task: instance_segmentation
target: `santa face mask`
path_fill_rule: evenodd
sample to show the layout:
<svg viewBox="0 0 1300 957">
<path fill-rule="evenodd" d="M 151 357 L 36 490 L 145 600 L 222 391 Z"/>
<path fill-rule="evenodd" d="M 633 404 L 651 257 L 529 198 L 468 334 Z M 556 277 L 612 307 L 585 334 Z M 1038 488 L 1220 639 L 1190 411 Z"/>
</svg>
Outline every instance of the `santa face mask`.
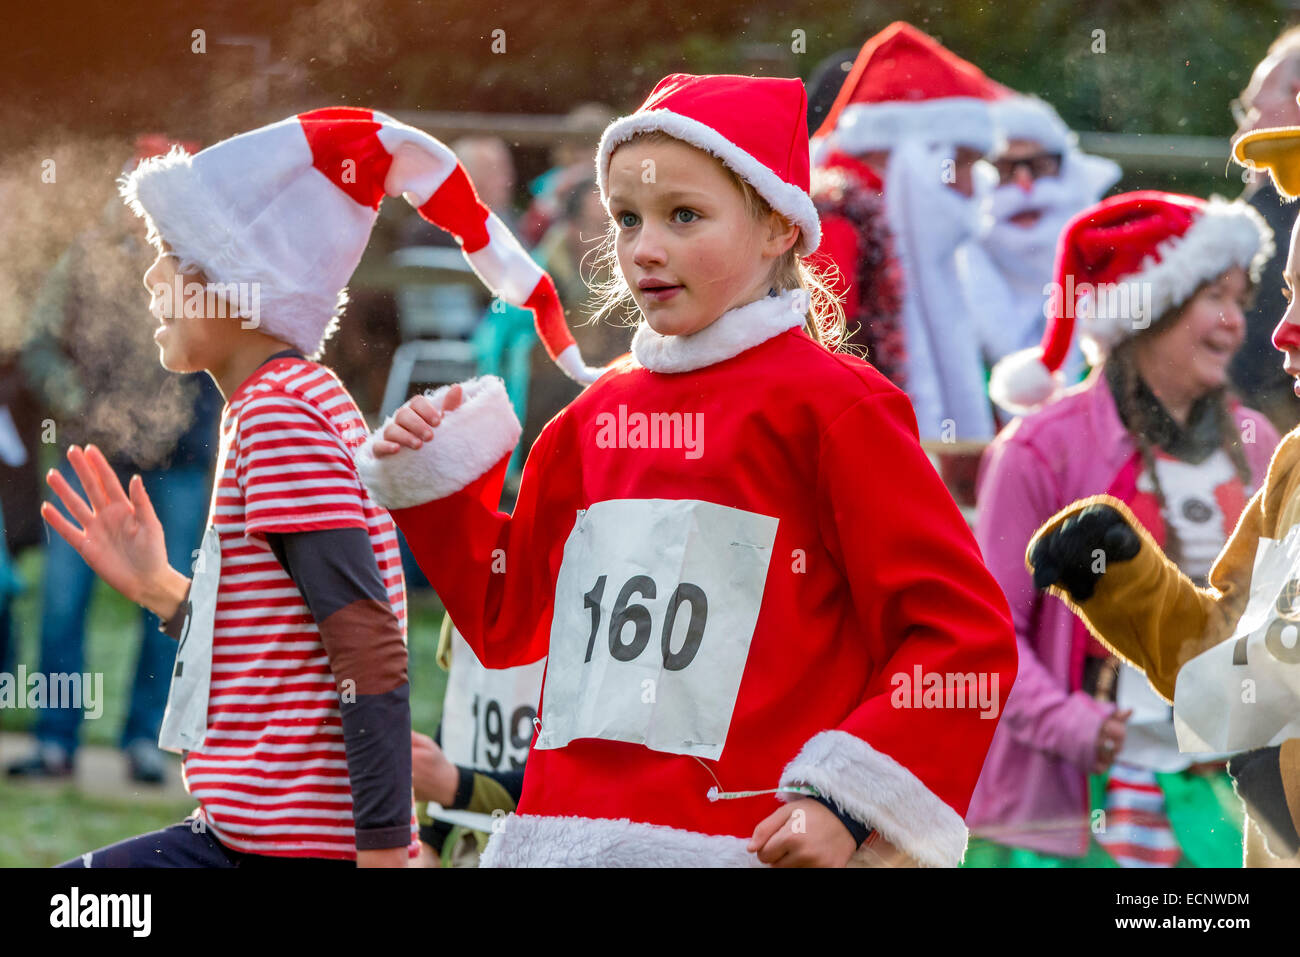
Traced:
<svg viewBox="0 0 1300 957">
<path fill-rule="evenodd" d="M 1058 237 L 1070 219 L 1097 200 L 1118 178 L 1118 168 L 1110 161 L 1082 154 L 1075 150 L 1064 154 L 1059 175 L 1036 179 L 1028 191 L 1015 184 L 996 186 L 985 204 L 986 231 L 980 240 L 996 265 L 1008 275 L 1035 282 L 1045 281 L 1052 271 Z M 1040 218 L 1028 225 L 1019 225 L 1012 221 L 1016 215 L 1038 211 Z"/>
</svg>

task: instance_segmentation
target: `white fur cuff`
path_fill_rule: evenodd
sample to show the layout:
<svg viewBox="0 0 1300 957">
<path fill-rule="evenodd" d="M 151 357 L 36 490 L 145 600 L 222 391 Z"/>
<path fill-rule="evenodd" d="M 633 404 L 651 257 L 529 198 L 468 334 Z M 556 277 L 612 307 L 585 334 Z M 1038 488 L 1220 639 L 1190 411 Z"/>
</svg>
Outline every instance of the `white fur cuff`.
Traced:
<svg viewBox="0 0 1300 957">
<path fill-rule="evenodd" d="M 522 430 L 501 379 L 494 376 L 483 376 L 461 383 L 464 398 L 461 405 L 448 413 L 434 430 L 434 438 L 417 449 L 404 448 L 394 455 L 376 458 L 373 448 L 386 426 L 393 421 L 393 415 L 357 450 L 355 458 L 359 474 L 377 504 L 389 509 L 409 508 L 452 495 L 482 476 L 515 447 Z M 425 394 L 439 409 L 449 385 Z"/>
<path fill-rule="evenodd" d="M 876 750 L 861 739 L 844 731 L 828 730 L 813 736 L 781 775 L 782 786 L 800 783 L 814 786 L 844 812 L 875 829 L 889 842 L 924 866 L 958 866 L 965 854 L 968 832 L 961 817 L 896 760 Z M 784 794 L 783 799 L 794 799 L 794 795 Z"/>
</svg>

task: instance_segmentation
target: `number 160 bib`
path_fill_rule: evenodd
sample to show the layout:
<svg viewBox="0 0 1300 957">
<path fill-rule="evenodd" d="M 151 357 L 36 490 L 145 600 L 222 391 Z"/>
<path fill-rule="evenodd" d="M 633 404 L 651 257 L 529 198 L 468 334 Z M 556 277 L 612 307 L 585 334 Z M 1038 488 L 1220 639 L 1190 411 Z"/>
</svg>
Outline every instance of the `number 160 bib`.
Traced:
<svg viewBox="0 0 1300 957">
<path fill-rule="evenodd" d="M 698 500 L 605 500 L 580 513 L 566 544 L 558 577 L 542 710 L 542 728 L 534 747 L 559 748 L 576 739 L 591 737 L 637 743 L 655 750 L 718 759 L 723 749 L 759 611 L 778 519 Z"/>
</svg>

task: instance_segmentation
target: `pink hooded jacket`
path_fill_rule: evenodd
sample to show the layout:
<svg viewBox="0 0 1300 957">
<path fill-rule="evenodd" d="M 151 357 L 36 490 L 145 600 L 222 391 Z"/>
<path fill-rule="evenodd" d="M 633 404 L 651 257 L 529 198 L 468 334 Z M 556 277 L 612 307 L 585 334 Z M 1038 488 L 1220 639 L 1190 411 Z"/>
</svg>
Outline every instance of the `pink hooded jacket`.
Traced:
<svg viewBox="0 0 1300 957">
<path fill-rule="evenodd" d="M 978 479 L 976 537 L 986 563 L 1009 600 L 1019 648 L 1019 670 L 965 818 L 973 835 L 1062 857 L 1081 857 L 1087 850 L 1089 835 L 1087 776 L 1100 726 L 1115 706 L 1096 701 L 1081 690 L 1085 629 L 1058 598 L 1035 591 L 1025 563 L 1025 549 L 1034 532 L 1052 515 L 1075 500 L 1106 491 L 1128 501 L 1139 452 L 1122 421 L 1103 372 L 1099 369 L 1043 408 L 1006 426 L 984 453 Z M 1247 496 L 1259 490 L 1279 436 L 1264 415 L 1232 402 L 1252 480 Z M 1162 539 L 1163 529 L 1148 529 Z"/>
</svg>

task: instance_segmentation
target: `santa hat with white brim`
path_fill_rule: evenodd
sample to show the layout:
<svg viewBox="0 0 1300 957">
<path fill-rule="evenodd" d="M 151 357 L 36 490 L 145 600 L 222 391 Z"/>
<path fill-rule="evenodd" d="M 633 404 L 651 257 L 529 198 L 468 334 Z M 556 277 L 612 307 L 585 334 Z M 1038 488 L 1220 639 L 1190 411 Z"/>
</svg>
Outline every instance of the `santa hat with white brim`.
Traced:
<svg viewBox="0 0 1300 957">
<path fill-rule="evenodd" d="M 1098 365 L 1115 345 L 1151 324 L 1192 297 L 1198 287 L 1237 265 L 1247 270 L 1254 281 L 1274 250 L 1272 231 L 1257 211 L 1240 201 L 1209 200 L 1158 191 L 1137 191 L 1108 198 L 1077 215 L 1064 229 L 1058 248 L 1054 278 L 1055 292 L 1047 303 L 1051 312 L 1040 346 L 1011 354 L 993 366 L 988 393 L 998 405 L 1015 414 L 1029 413 L 1054 397 L 1062 385 L 1058 373 L 1068 354 L 1078 315 L 1082 346 L 1091 364 Z M 1067 302 L 1065 297 L 1072 289 L 1078 298 Z"/>
<path fill-rule="evenodd" d="M 635 113 L 617 119 L 607 127 L 600 141 L 596 161 L 597 179 L 602 199 L 608 201 L 609 164 L 616 147 L 644 133 L 661 132 L 711 154 L 753 187 L 772 209 L 800 228 L 801 235 L 796 250 L 807 257 L 819 247 L 821 234 L 819 217 L 809 194 L 809 163 L 806 92 L 801 80 L 723 75 L 701 76 L 674 74 L 662 79 Z"/>
<path fill-rule="evenodd" d="M 495 296 L 533 312 L 540 338 L 552 359 L 577 382 L 592 382 L 601 372 L 586 366 L 565 321 L 553 280 L 530 258 L 500 219 L 481 203 L 464 169 L 448 147 L 427 134 L 373 110 L 337 107 L 307 112 L 224 140 L 193 155 L 179 147 L 145 162 L 120 181 L 123 199 L 147 223 L 150 241 L 164 240 L 181 259 L 197 264 L 212 283 L 258 283 L 260 304 L 259 329 L 315 357 L 336 327 L 346 299 L 346 286 L 361 259 L 384 196 L 402 196 L 426 219 L 453 235 L 472 268 Z"/>
<path fill-rule="evenodd" d="M 968 147 L 987 154 L 1001 145 L 989 106 L 1006 89 L 993 82 L 977 67 L 945 48 L 931 37 L 906 22 L 897 21 L 865 42 L 835 101 L 811 142 L 815 164 L 831 149 L 857 154 L 895 149 L 902 140 L 917 139 Z"/>
</svg>

